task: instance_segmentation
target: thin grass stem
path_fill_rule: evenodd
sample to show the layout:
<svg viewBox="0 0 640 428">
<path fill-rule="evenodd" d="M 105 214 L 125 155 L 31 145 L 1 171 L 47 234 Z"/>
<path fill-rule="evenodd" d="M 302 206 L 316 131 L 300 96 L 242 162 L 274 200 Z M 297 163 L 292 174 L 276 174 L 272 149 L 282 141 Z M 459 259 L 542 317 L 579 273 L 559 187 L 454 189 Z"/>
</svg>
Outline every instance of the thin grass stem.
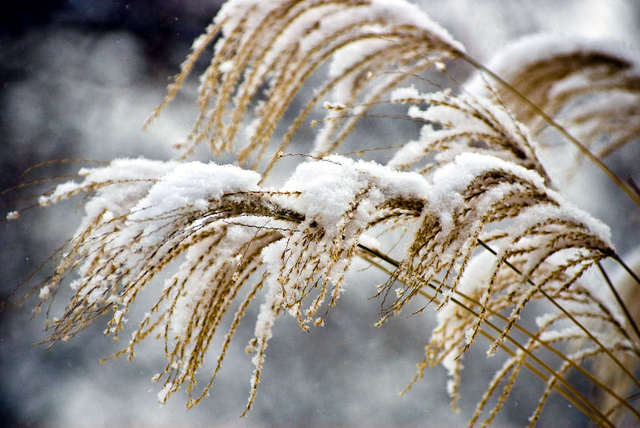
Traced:
<svg viewBox="0 0 640 428">
<path fill-rule="evenodd" d="M 635 321 L 628 310 L 622 299 L 617 291 L 614 286 L 608 275 L 599 261 L 596 264 L 607 284 L 624 313 L 630 324 L 634 330 L 638 339 L 640 339 L 640 330 L 637 325 Z"/>
<path fill-rule="evenodd" d="M 613 252 L 612 257 L 612 258 L 621 265 L 624 270 L 629 274 L 636 283 L 640 286 L 640 277 L 624 262 L 620 256 Z"/>
</svg>

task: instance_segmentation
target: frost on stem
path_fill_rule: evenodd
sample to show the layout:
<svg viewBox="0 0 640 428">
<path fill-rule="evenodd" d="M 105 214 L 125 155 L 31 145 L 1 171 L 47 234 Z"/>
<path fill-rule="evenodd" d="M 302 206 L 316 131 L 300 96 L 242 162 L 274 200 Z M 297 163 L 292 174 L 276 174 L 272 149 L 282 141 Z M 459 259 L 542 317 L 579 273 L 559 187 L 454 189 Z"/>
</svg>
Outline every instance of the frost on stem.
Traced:
<svg viewBox="0 0 640 428">
<path fill-rule="evenodd" d="M 481 335 L 489 341 L 488 355 L 504 352 L 506 360 L 481 397 L 469 425 L 474 425 L 485 413 L 492 396 L 498 398 L 482 424 L 489 424 L 505 403 L 523 367 L 546 383 L 530 420 L 535 423 L 551 392 L 557 391 L 596 422 L 608 426 L 624 410 L 640 416 L 624 397 L 630 387 L 640 385 L 628 368 L 637 363 L 640 350 L 628 327 L 634 322 L 610 302 L 588 272 L 614 253 L 608 227 L 568 202 L 554 186 L 538 156 L 541 122 L 502 87 L 488 87 L 478 76 L 457 93 L 449 89 L 424 94 L 414 86 L 400 87 L 402 81 L 423 70 L 446 73 L 445 61 L 463 56 L 464 48 L 416 7 L 401 0 L 274 1 L 236 0 L 227 3 L 194 47 L 153 118 L 174 96 L 199 57 L 216 38 L 212 60 L 201 77 L 198 100 L 200 112 L 176 162 L 118 158 L 105 167 L 80 170 L 79 178 L 40 196 L 39 205 L 48 206 L 81 194 L 86 197 L 84 220 L 62 251 L 58 266 L 45 283 L 38 285 L 41 305 L 52 301 L 61 282 L 68 281 L 74 293 L 63 315 L 50 325 L 50 341 L 67 340 L 103 314 L 112 313 L 105 333 L 118 336 L 139 293 L 161 272 L 166 281 L 120 354 L 133 358 L 135 346 L 152 334 L 163 340 L 167 364 L 154 379 L 165 382 L 157 397 L 163 402 L 184 385 L 189 396 L 188 407 L 202 400 L 213 385 L 234 334 L 255 298 L 263 297 L 248 348 L 254 367 L 245 415 L 254 402 L 274 324 L 280 316 L 292 315 L 304 331 L 324 323 L 321 307 L 333 308 L 345 287 L 344 278 L 355 257 L 392 265 L 388 281 L 378 288 L 382 324 L 417 298 L 426 298 L 438 311 L 437 321 L 412 385 L 428 366 L 442 364 L 451 376 L 446 388 L 456 409 L 463 375 L 462 357 Z M 625 140 L 637 126 L 637 74 L 634 62 L 583 43 L 556 44 L 550 37 L 524 40 L 492 63 L 516 88 L 542 108 L 555 115 L 571 104 L 570 99 L 590 91 L 610 92 L 606 102 L 581 107 L 570 119 L 584 128 L 606 126 L 597 121 L 622 118 L 629 125 L 613 137 Z M 392 103 L 408 104 L 407 118 L 423 124 L 419 137 L 399 147 L 387 165 L 332 155 L 371 106 L 388 95 Z M 329 111 L 312 150 L 282 184 L 265 185 L 266 178 L 316 104 Z M 328 76 L 289 124 L 277 143 L 275 133 L 294 97 L 314 72 L 329 60 Z M 200 142 L 208 142 L 213 154 L 233 149 L 239 166 L 185 161 Z M 208 384 L 195 392 L 197 374 L 216 333 L 226 333 Z M 569 383 L 568 370 L 582 374 L 604 394 L 601 404 L 594 403 Z M 385 254 L 387 232 L 405 229 L 398 262 Z M 534 301 L 546 304 L 535 329 L 526 329 L 520 320 Z M 539 357 L 546 351 L 562 361 L 556 370 Z M 233 147 L 240 130 L 248 136 L 245 146 Z M 594 364 L 597 377 L 582 367 L 587 361 Z M 21 211 L 11 211 L 5 218 L 17 219 Z M 230 310 L 233 314 L 229 325 L 222 320 Z"/>
</svg>

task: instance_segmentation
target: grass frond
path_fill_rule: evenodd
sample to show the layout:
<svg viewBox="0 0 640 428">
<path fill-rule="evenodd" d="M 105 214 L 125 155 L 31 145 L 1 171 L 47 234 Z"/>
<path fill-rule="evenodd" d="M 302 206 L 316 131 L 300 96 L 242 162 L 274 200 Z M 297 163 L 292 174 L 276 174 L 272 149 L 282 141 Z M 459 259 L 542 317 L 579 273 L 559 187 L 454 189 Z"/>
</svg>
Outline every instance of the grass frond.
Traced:
<svg viewBox="0 0 640 428">
<path fill-rule="evenodd" d="M 637 137 L 639 125 L 637 62 L 602 45 L 537 37 L 508 48 L 487 67 L 474 61 L 457 41 L 419 9 L 403 0 L 268 1 L 230 0 L 195 44 L 161 104 L 152 114 L 146 126 L 166 107 L 212 44 L 213 53 L 200 79 L 198 116 L 175 161 L 120 159 L 81 170 L 76 178 L 38 196 L 42 207 L 83 195 L 85 215 L 74 236 L 61 248 L 58 265 L 44 283 L 34 285 L 41 301 L 37 310 L 53 300 L 62 283 L 70 283 L 74 293 L 61 316 L 48 322 L 48 343 L 66 341 L 106 314 L 106 334 L 118 337 L 140 294 L 154 281 L 165 281 L 125 347 L 112 356 L 134 358 L 136 346 L 153 336 L 163 341 L 166 365 L 154 379 L 164 383 L 157 397 L 162 403 L 184 386 L 190 408 L 209 394 L 234 336 L 255 300 L 262 298 L 248 350 L 254 364 L 244 416 L 254 405 L 275 321 L 290 314 L 305 332 L 322 325 L 348 285 L 346 275 L 357 257 L 383 270 L 388 278 L 375 292 L 381 308 L 379 326 L 416 303 L 437 312 L 437 321 L 409 389 L 431 366 L 442 365 L 450 375 L 447 387 L 453 410 L 457 409 L 465 376 L 462 362 L 479 338 L 489 341 L 487 355 L 502 354 L 505 359 L 477 403 L 468 425 L 490 426 L 513 392 L 524 370 L 544 382 L 537 403 L 533 403 L 530 425 L 535 425 L 552 393 L 557 392 L 599 425 L 612 427 L 625 415 L 640 421 L 640 413 L 628 395 L 640 386 L 636 373 L 640 350 L 636 297 L 640 286 L 637 275 L 618 257 L 607 226 L 570 202 L 556 186 L 542 163 L 544 128 L 552 125 L 601 165 L 627 194 L 630 189 L 598 159 Z M 392 154 L 385 164 L 335 154 L 363 117 L 390 120 L 398 115 L 373 112 L 375 108 L 407 108 L 402 118 L 423 126 L 414 141 L 378 143 Z M 446 63 L 458 60 L 474 66 L 478 74 L 462 87 L 425 92 L 401 83 L 427 70 L 446 80 Z M 308 153 L 288 153 L 297 133 L 323 105 L 325 118 Z M 187 161 L 199 144 L 207 144 L 213 156 L 229 151 L 235 155 L 234 165 Z M 198 375 L 217 334 L 224 337 L 208 382 L 198 390 Z M 631 274 L 631 280 L 611 279 L 601 263 L 610 258 Z M 282 159 L 295 157 L 299 164 L 280 183 L 273 173 Z M 352 155 L 377 150 L 367 141 L 359 141 Z M 580 381 L 599 391 L 596 400 L 585 391 Z M 19 218 L 20 209 L 7 214 L 8 221 Z M 401 239 L 389 237 L 403 229 Z"/>
</svg>

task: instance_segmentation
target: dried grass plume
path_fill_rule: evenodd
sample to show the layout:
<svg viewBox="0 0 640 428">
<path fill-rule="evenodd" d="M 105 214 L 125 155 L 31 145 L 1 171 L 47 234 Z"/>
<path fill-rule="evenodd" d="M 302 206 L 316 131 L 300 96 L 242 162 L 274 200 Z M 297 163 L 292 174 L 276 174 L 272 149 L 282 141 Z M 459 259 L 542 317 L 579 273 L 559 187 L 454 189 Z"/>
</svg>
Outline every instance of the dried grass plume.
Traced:
<svg viewBox="0 0 640 428">
<path fill-rule="evenodd" d="M 119 354 L 133 359 L 136 345 L 151 336 L 163 340 L 167 363 L 155 379 L 163 383 L 160 401 L 185 386 L 189 407 L 201 401 L 211 389 L 238 326 L 253 301 L 261 299 L 254 335 L 247 348 L 254 364 L 245 415 L 255 401 L 273 325 L 280 316 L 293 316 L 304 331 L 320 326 L 346 286 L 345 275 L 355 258 L 361 258 L 388 273 L 388 281 L 374 289 L 381 308 L 380 325 L 416 302 L 437 312 L 437 321 L 409 389 L 431 366 L 442 365 L 451 377 L 446 387 L 456 410 L 467 350 L 481 336 L 489 341 L 488 354 L 504 354 L 505 361 L 479 400 L 468 425 L 489 425 L 502 408 L 522 370 L 531 372 L 546 384 L 537 402 L 532 404 L 530 423 L 534 426 L 551 394 L 559 394 L 599 425 L 614 426 L 622 418 L 640 421 L 634 394 L 640 389 L 636 368 L 640 352 L 640 332 L 636 325 L 638 279 L 616 252 L 606 225 L 567 201 L 542 163 L 544 128 L 557 127 L 590 156 L 600 158 L 636 139 L 640 126 L 638 62 L 608 45 L 538 36 L 509 47 L 486 67 L 480 66 L 450 34 L 413 5 L 402 0 L 273 1 L 233 0 L 226 3 L 189 54 L 162 104 L 151 115 L 147 127 L 176 94 L 200 58 L 209 60 L 198 90 L 199 113 L 175 160 L 116 159 L 107 165 L 79 170 L 78 178 L 41 195 L 38 204 L 45 207 L 84 194 L 85 216 L 73 237 L 63 246 L 57 267 L 44 283 L 34 285 L 43 309 L 65 282 L 74 290 L 64 313 L 48 322 L 50 342 L 65 341 L 105 314 L 109 319 L 105 334 L 117 336 L 140 292 L 162 273 L 165 284 Z M 381 106 L 404 110 L 403 118 L 421 124 L 420 135 L 397 146 L 388 141 L 385 163 L 357 159 L 357 153 L 376 146 L 352 133 L 360 121 Z M 311 151 L 301 156 L 290 151 L 297 132 L 322 110 L 323 114 Z M 214 370 L 204 386 L 197 385 L 198 373 L 216 333 L 224 337 Z M 213 157 L 227 151 L 236 155 L 234 164 L 201 163 L 189 159 L 199 144 L 208 144 Z M 446 68 L 453 60 L 476 69 L 464 85 L 455 85 Z M 281 182 L 273 173 L 279 162 L 294 155 L 300 160 L 295 170 Z M 629 272 L 614 287 L 601 262 L 608 259 Z M 437 82 L 426 92 L 404 82 L 428 71 Z M 349 136 L 355 138 L 356 156 L 337 154 Z M 390 236 L 404 230 L 394 258 L 390 256 Z M 8 221 L 19 217 L 20 209 L 7 214 Z M 534 316 L 535 328 L 522 318 Z M 597 398 L 584 391 L 597 389 Z"/>
</svg>

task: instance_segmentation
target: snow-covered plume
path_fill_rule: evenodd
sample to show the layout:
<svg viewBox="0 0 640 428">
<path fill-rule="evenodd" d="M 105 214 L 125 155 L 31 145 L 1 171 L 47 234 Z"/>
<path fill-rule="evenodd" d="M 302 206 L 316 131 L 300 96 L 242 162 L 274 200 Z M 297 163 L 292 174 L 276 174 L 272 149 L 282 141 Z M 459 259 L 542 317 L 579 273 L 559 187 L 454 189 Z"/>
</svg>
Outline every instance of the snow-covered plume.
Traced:
<svg viewBox="0 0 640 428">
<path fill-rule="evenodd" d="M 489 283 L 479 282 L 475 289 L 468 284 L 461 287 L 477 297 L 485 310 L 475 317 L 442 316 L 443 327 L 435 331 L 430 347 L 438 347 L 453 374 L 459 372 L 459 363 L 446 356 L 471 344 L 484 320 L 490 316 L 493 302 L 508 284 L 501 277 L 520 278 L 509 269 L 517 265 L 528 277 L 554 283 L 558 289 L 565 289 L 577 279 L 568 273 L 584 269 L 611 252 L 607 227 L 565 202 L 560 195 L 546 188 L 544 180 L 533 170 L 484 154 L 464 153 L 434 168 L 431 174 L 398 171 L 388 166 L 336 156 L 302 163 L 280 189 L 259 186 L 260 174 L 233 166 L 190 162 L 156 162 L 144 160 L 118 160 L 106 167 L 82 170 L 83 181 L 63 184 L 39 200 L 44 206 L 83 193 L 93 194 L 86 205 L 87 214 L 74 239 L 69 242 L 57 271 L 39 294 L 44 300 L 63 278 L 74 271 L 80 276 L 72 282 L 75 294 L 64 317 L 54 322 L 51 340 L 66 340 L 102 312 L 114 311 L 107 332 L 115 335 L 123 328 L 124 318 L 140 291 L 160 272 L 173 270 L 171 262 L 183 256 L 181 266 L 165 281 L 166 285 L 122 352 L 132 355 L 135 344 L 157 329 L 164 338 L 168 359 L 162 398 L 166 398 L 187 382 L 191 394 L 197 370 L 212 338 L 243 286 L 252 287 L 235 314 L 224 341 L 227 345 L 247 308 L 263 286 L 268 289 L 256 323 L 255 337 L 249 348 L 256 366 L 247 411 L 254 400 L 273 323 L 285 311 L 295 317 L 303 330 L 324 322 L 317 314 L 326 299 L 332 308 L 342 293 L 345 273 L 356 255 L 376 255 L 378 250 L 367 247 L 367 232 L 391 230 L 400 224 L 411 225 L 416 232 L 407 243 L 406 255 L 392 279 L 401 279 L 406 286 L 398 290 L 396 298 L 386 309 L 381 322 L 400 310 L 428 284 L 437 280 L 437 293 L 444 293 L 440 305 L 446 306 L 468 273 L 464 268 L 483 240 L 491 241 L 499 259 Z M 496 345 L 502 342 L 517 319 L 520 307 L 536 296 L 536 288 L 521 290 L 520 301 Z M 205 396 L 223 360 L 226 344 L 211 381 L 198 396 L 190 399 L 190 406 Z M 457 333 L 465 335 L 455 348 L 448 347 Z M 447 325 L 463 323 L 467 329 Z M 451 387 L 457 390 L 457 374 Z M 571 259 L 570 267 L 561 264 Z"/>
<path fill-rule="evenodd" d="M 457 56 L 464 48 L 441 27 L 414 5 L 404 0 L 382 1 L 375 0 L 326 2 L 317 0 L 301 1 L 268 1 L 234 0 L 225 4 L 207 32 L 194 44 L 193 52 L 183 65 L 182 72 L 171 86 L 166 101 L 154 112 L 152 119 L 171 100 L 204 49 L 220 32 L 222 36 L 216 43 L 211 64 L 200 78 L 199 101 L 202 111 L 188 140 L 182 147 L 185 156 L 189 155 L 198 143 L 207 140 L 213 153 L 217 154 L 224 150 L 235 150 L 240 165 L 256 165 L 269 153 L 264 170 L 268 173 L 289 145 L 295 133 L 315 106 L 333 91 L 336 99 L 340 99 L 347 107 L 372 104 L 397 83 L 445 58 Z M 284 137 L 276 149 L 269 147 L 278 122 L 309 77 L 333 57 L 327 82 L 317 88 L 314 95 L 291 123 Z M 339 130 L 340 120 L 328 120 L 324 130 L 318 133 L 315 155 L 332 153 L 367 109 L 362 108 Z M 246 144 L 238 149 L 233 147 L 238 131 L 245 121 L 250 121 L 254 118 Z M 266 100 L 251 105 L 252 100 L 266 95 Z"/>
<path fill-rule="evenodd" d="M 580 105 L 569 121 L 589 137 L 611 129 L 600 120 L 623 120 L 628 126 L 611 134 L 616 142 L 629 140 L 637 128 L 637 63 L 600 45 L 538 37 L 511 47 L 491 65 L 512 84 L 491 88 L 478 76 L 457 93 L 449 88 L 427 93 L 401 82 L 429 68 L 441 78 L 447 71 L 443 61 L 463 60 L 474 64 L 459 43 L 415 6 L 403 0 L 230 0 L 199 39 L 153 118 L 173 98 L 198 59 L 215 40 L 212 59 L 201 77 L 198 118 L 181 151 L 181 160 L 118 159 L 103 167 L 80 170 L 78 180 L 65 183 L 38 198 L 43 207 L 80 195 L 86 197 L 84 220 L 63 248 L 57 268 L 39 288 L 40 303 L 50 302 L 62 282 L 69 282 L 74 293 L 62 316 L 52 322 L 49 341 L 67 340 L 106 312 L 112 314 L 105 333 L 118 335 L 142 290 L 156 291 L 155 301 L 133 332 L 129 343 L 120 353 L 133 357 L 136 344 L 153 335 L 164 341 L 167 365 L 155 380 L 162 379 L 161 402 L 185 384 L 190 407 L 208 395 L 236 330 L 255 299 L 262 298 L 249 347 L 254 367 L 246 413 L 254 402 L 275 321 L 288 313 L 304 331 L 322 324 L 348 284 L 344 279 L 356 256 L 388 273 L 388 280 L 376 288 L 381 310 L 379 326 L 417 301 L 431 303 L 439 313 L 415 380 L 422 377 L 426 366 L 442 364 L 451 376 L 447 388 L 455 408 L 463 376 L 462 358 L 479 336 L 489 340 L 488 355 L 504 352 L 506 359 L 478 403 L 469 425 L 475 425 L 503 380 L 505 385 L 484 423 L 489 424 L 502 407 L 523 367 L 546 383 L 531 419 L 534 424 L 551 392 L 556 391 L 599 424 L 612 427 L 609 412 L 620 408 L 640 417 L 625 395 L 630 384 L 640 385 L 628 367 L 640 357 L 636 323 L 620 299 L 613 306 L 602 294 L 614 291 L 600 262 L 610 258 L 625 266 L 615 251 L 607 226 L 569 202 L 554 185 L 538 156 L 542 124 L 553 120 L 518 103 L 523 96 L 554 117 L 586 92 L 607 92 L 606 102 Z M 419 137 L 398 147 L 387 165 L 333 154 L 373 103 L 409 104 L 406 118 L 423 124 Z M 286 178 L 278 183 L 270 174 L 317 103 L 329 110 L 310 154 L 295 154 L 300 161 L 294 171 L 277 171 Z M 210 381 L 195 394 L 197 373 L 214 338 L 222 329 L 226 332 Z M 236 156 L 234 165 L 186 161 L 199 143 L 208 141 L 213 156 L 230 149 Z M 603 405 L 593 402 L 570 383 L 569 368 L 608 395 Z M 327 61 L 328 75 L 301 107 L 293 98 Z M 612 386 L 596 379 L 581 363 L 594 359 L 606 379 L 624 379 Z M 543 302 L 544 316 L 530 309 L 535 302 Z M 22 211 L 13 209 L 5 218 L 18 220 Z M 248 137 L 243 147 L 232 144 L 243 134 Z M 521 320 L 537 315 L 537 328 Z M 155 279 L 164 281 L 164 287 L 147 287 Z M 297 107 L 296 116 L 284 115 Z"/>
<path fill-rule="evenodd" d="M 545 177 L 547 176 L 535 153 L 532 141 L 527 129 L 513 118 L 505 108 L 482 97 L 463 94 L 456 96 L 449 90 L 434 93 L 420 94 L 412 88 L 400 88 L 392 93 L 391 102 L 412 104 L 407 112 L 410 117 L 425 124 L 422 129 L 418 140 L 409 143 L 396 152 L 389 165 L 403 169 L 414 168 L 423 163 L 425 158 L 434 154 L 437 163 L 447 162 L 464 152 L 487 153 L 535 171 Z M 424 111 L 418 106 L 422 103 L 429 106 Z"/>
<path fill-rule="evenodd" d="M 489 68 L 497 73 L 548 115 L 559 119 L 563 126 L 600 157 L 605 157 L 629 142 L 636 140 L 640 130 L 640 96 L 637 91 L 640 86 L 640 55 L 630 49 L 621 41 L 609 40 L 602 41 L 546 34 L 537 34 L 520 39 L 495 55 L 488 64 Z M 490 97 L 507 106 L 514 116 L 529 128 L 535 137 L 549 124 L 535 111 L 517 100 L 515 96 L 508 88 L 494 84 L 481 72 L 476 72 L 465 85 L 465 90 L 470 93 Z"/>
</svg>

